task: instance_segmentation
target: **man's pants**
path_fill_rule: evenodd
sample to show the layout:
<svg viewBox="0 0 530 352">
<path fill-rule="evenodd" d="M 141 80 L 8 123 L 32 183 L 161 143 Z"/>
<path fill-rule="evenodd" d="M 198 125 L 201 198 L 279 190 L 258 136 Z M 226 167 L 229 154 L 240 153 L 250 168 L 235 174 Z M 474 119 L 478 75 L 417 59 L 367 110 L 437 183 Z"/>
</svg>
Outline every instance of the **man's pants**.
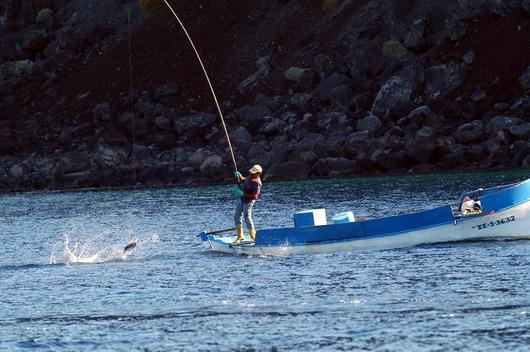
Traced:
<svg viewBox="0 0 530 352">
<path fill-rule="evenodd" d="M 254 224 L 252 218 L 252 212 L 255 201 L 256 200 L 248 201 L 239 200 L 236 207 L 234 217 L 236 227 L 243 227 L 243 218 L 245 222 L 249 231 L 254 228 Z"/>
</svg>

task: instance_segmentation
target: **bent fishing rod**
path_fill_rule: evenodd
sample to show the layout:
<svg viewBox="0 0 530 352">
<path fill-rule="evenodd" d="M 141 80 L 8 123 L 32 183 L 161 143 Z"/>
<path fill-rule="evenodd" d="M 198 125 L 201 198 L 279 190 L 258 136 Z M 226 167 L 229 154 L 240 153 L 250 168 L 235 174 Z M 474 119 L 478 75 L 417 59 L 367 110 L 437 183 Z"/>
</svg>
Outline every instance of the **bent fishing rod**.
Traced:
<svg viewBox="0 0 530 352">
<path fill-rule="evenodd" d="M 187 38 L 193 49 L 208 83 L 210 89 L 218 112 L 221 119 L 222 124 L 227 140 L 230 151 L 233 164 L 236 172 L 238 171 L 237 165 L 234 153 L 227 129 L 222 111 L 212 84 L 204 64 L 198 51 L 192 39 L 183 23 L 180 19 L 177 14 L 167 0 L 163 0 L 164 4 L 165 3 L 179 23 Z"/>
</svg>

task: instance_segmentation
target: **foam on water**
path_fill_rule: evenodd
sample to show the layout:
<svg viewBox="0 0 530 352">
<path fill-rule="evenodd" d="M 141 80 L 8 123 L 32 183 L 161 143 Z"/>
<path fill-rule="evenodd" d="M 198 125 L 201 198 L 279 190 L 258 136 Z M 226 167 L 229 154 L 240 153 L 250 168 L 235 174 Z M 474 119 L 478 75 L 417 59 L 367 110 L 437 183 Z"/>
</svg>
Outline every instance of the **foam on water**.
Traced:
<svg viewBox="0 0 530 352">
<path fill-rule="evenodd" d="M 69 265 L 71 264 L 82 263 L 88 264 L 93 263 L 101 263 L 126 260 L 131 256 L 138 257 L 146 256 L 145 249 L 151 247 L 159 241 L 158 234 L 136 235 L 130 229 L 124 232 L 106 231 L 99 234 L 88 236 L 79 236 L 64 234 L 62 241 L 58 242 L 53 245 L 49 259 L 47 264 L 52 264 L 63 263 Z"/>
</svg>

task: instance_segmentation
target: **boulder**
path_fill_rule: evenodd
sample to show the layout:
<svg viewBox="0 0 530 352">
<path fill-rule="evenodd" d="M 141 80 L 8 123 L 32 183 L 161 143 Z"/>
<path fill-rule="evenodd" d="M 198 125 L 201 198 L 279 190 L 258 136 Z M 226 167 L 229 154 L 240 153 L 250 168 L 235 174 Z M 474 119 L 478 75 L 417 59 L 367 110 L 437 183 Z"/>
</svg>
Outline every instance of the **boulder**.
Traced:
<svg viewBox="0 0 530 352">
<path fill-rule="evenodd" d="M 370 136 L 370 132 L 368 131 L 361 131 L 359 132 L 355 132 L 349 135 L 347 138 L 345 143 L 350 146 L 354 146 L 358 144 L 361 144 L 369 140 Z"/>
<path fill-rule="evenodd" d="M 257 71 L 252 74 L 243 81 L 238 84 L 237 88 L 240 94 L 245 95 L 257 86 L 265 77 L 269 75 L 272 69 L 270 62 L 270 56 L 271 55 L 259 58 L 256 62 Z"/>
<path fill-rule="evenodd" d="M 309 133 L 304 136 L 302 140 L 297 143 L 297 149 L 300 150 L 314 150 L 320 145 L 324 144 L 326 140 L 326 138 L 323 134 L 315 133 Z"/>
<path fill-rule="evenodd" d="M 340 0 L 324 0 L 323 4 L 322 5 L 322 10 L 324 13 L 328 13 L 332 12 L 337 9 L 338 6 L 340 2 Z"/>
<path fill-rule="evenodd" d="M 408 54 L 408 50 L 398 41 L 393 39 L 387 41 L 383 43 L 382 53 L 385 58 L 392 60 L 398 60 L 402 58 Z"/>
<path fill-rule="evenodd" d="M 524 123 L 524 124 L 512 126 L 508 129 L 510 133 L 515 139 L 522 140 L 528 140 L 530 137 L 530 123 Z"/>
<path fill-rule="evenodd" d="M 28 34 L 25 39 L 23 43 L 23 48 L 33 53 L 39 53 L 43 51 L 48 45 L 51 41 L 51 38 L 43 31 L 33 31 Z"/>
<path fill-rule="evenodd" d="M 92 164 L 89 156 L 84 153 L 75 152 L 69 153 L 63 155 L 59 158 L 58 169 L 59 173 L 64 175 L 70 173 L 83 172 L 88 170 L 91 168 Z"/>
<path fill-rule="evenodd" d="M 424 96 L 427 101 L 432 101 L 444 98 L 463 84 L 467 73 L 467 65 L 463 63 L 460 64 L 456 63 L 449 63 L 447 64 L 442 64 L 431 67 L 425 70 L 425 83 Z"/>
<path fill-rule="evenodd" d="M 142 114 L 147 117 L 149 117 L 153 114 L 155 110 L 155 106 L 154 102 L 150 96 L 147 92 L 144 92 L 138 99 L 137 103 L 136 101 L 135 107 L 136 111 Z"/>
<path fill-rule="evenodd" d="M 314 164 L 312 168 L 313 173 L 318 176 L 332 176 L 349 175 L 353 173 L 354 167 L 354 162 L 348 159 L 340 157 L 335 158 L 329 158 L 321 159 Z"/>
<path fill-rule="evenodd" d="M 267 167 L 271 165 L 273 161 L 273 153 L 269 150 L 264 142 L 258 143 L 252 143 L 247 154 L 247 159 L 250 164 L 259 164 L 263 167 Z"/>
<path fill-rule="evenodd" d="M 474 63 L 476 56 L 475 51 L 473 50 L 469 50 L 462 58 L 462 59 L 467 65 L 471 65 Z"/>
<path fill-rule="evenodd" d="M 403 104 L 409 103 L 416 93 L 418 88 L 424 79 L 423 67 L 420 65 L 411 65 L 402 69 L 395 75 L 390 78 L 380 89 L 376 97 L 371 110 L 374 115 L 384 118 L 388 117 L 393 109 L 398 107 Z"/>
<path fill-rule="evenodd" d="M 335 112 L 331 112 L 319 117 L 317 124 L 318 128 L 322 131 L 332 132 L 342 130 L 347 127 L 350 123 L 348 117 L 345 113 Z"/>
<path fill-rule="evenodd" d="M 270 117 L 264 121 L 262 128 L 259 129 L 259 132 L 267 136 L 269 136 L 278 135 L 285 127 L 283 122 L 279 119 Z"/>
<path fill-rule="evenodd" d="M 495 116 L 487 123 L 486 128 L 486 132 L 491 135 L 495 135 L 502 130 L 508 130 L 510 127 L 521 124 L 523 122 L 520 118 L 516 117 L 508 116 Z"/>
<path fill-rule="evenodd" d="M 199 148 L 192 153 L 188 159 L 188 162 L 194 167 L 199 167 L 205 161 L 207 157 L 211 155 L 211 154 L 208 150 L 203 148 Z"/>
<path fill-rule="evenodd" d="M 175 83 L 171 83 L 163 85 L 162 85 L 158 87 L 155 91 L 155 100 L 160 101 L 164 103 L 170 103 L 173 101 L 174 97 L 178 96 L 180 92 L 180 87 Z"/>
<path fill-rule="evenodd" d="M 304 86 L 310 84 L 313 79 L 313 71 L 309 69 L 297 67 L 290 67 L 285 73 L 284 75 L 287 80 L 292 81 Z"/>
<path fill-rule="evenodd" d="M 523 90 L 530 90 L 530 64 L 529 64 L 525 72 L 523 72 L 519 78 L 519 82 L 520 86 Z"/>
<path fill-rule="evenodd" d="M 298 161 L 287 161 L 273 164 L 268 171 L 265 172 L 264 180 L 272 180 L 295 179 L 307 179 L 311 172 L 311 167 L 305 163 Z"/>
<path fill-rule="evenodd" d="M 484 123 L 480 120 L 476 120 L 466 123 L 458 127 L 455 136 L 455 138 L 459 143 L 466 144 L 479 141 L 483 138 L 484 128 Z"/>
<path fill-rule="evenodd" d="M 198 132 L 204 135 L 209 128 L 216 120 L 216 116 L 213 114 L 204 112 L 200 112 L 189 115 L 183 116 L 172 116 L 174 126 L 176 131 L 180 134 L 186 133 L 193 133 Z"/>
<path fill-rule="evenodd" d="M 308 106 L 311 101 L 313 97 L 311 94 L 298 93 L 294 93 L 290 100 L 290 103 L 296 107 L 299 111 L 305 112 L 308 108 Z"/>
<path fill-rule="evenodd" d="M 111 118 L 111 109 L 109 103 L 105 102 L 101 103 L 100 103 L 94 107 L 92 111 L 93 117 L 95 121 L 109 121 Z"/>
<path fill-rule="evenodd" d="M 49 8 L 44 8 L 37 13 L 36 20 L 34 20 L 38 23 L 46 22 L 47 21 L 53 17 L 54 11 Z"/>
<path fill-rule="evenodd" d="M 261 93 L 257 93 L 254 103 L 259 106 L 263 106 L 273 111 L 275 111 L 279 109 L 284 103 L 284 97 L 280 95 L 269 95 Z"/>
<path fill-rule="evenodd" d="M 320 97 L 322 101 L 330 100 L 330 91 L 339 86 L 345 85 L 349 85 L 350 81 L 350 78 L 343 74 L 339 73 L 333 73 L 324 79 L 318 84 L 317 88 L 319 92 Z"/>
<path fill-rule="evenodd" d="M 357 121 L 357 131 L 361 132 L 365 131 L 371 134 L 375 133 L 382 127 L 382 123 L 380 119 L 376 116 L 372 115 L 369 115 L 364 118 Z"/>
<path fill-rule="evenodd" d="M 234 112 L 235 115 L 239 117 L 241 124 L 250 131 L 254 132 L 258 130 L 263 124 L 265 117 L 273 115 L 272 111 L 267 107 L 260 105 L 245 105 Z"/>
<path fill-rule="evenodd" d="M 229 133 L 232 142 L 234 146 L 241 150 L 246 151 L 249 149 L 252 142 L 252 136 L 245 127 L 241 126 L 237 126 L 236 128 L 232 129 Z"/>
<path fill-rule="evenodd" d="M 412 21 L 407 32 L 403 38 L 403 46 L 410 49 L 418 50 L 424 47 L 426 43 L 424 38 L 425 34 L 425 30 L 426 22 L 424 18 L 419 18 Z"/>
<path fill-rule="evenodd" d="M 155 126 L 156 126 L 162 130 L 166 131 L 170 131 L 172 128 L 172 121 L 168 116 L 162 115 L 160 116 L 158 116 L 155 120 Z"/>
<path fill-rule="evenodd" d="M 521 166 L 526 169 L 530 168 L 530 155 L 529 155 L 527 156 L 526 156 L 522 162 Z"/>
<path fill-rule="evenodd" d="M 100 167 L 104 169 L 111 167 L 117 166 L 123 163 L 128 157 L 128 152 L 123 148 L 108 146 L 101 144 L 97 146 L 96 155 L 96 160 Z"/>
<path fill-rule="evenodd" d="M 223 164 L 223 160 L 220 156 L 216 155 L 210 155 L 204 159 L 200 165 L 200 170 L 202 174 L 209 175 L 213 175 L 218 174 Z"/>
</svg>

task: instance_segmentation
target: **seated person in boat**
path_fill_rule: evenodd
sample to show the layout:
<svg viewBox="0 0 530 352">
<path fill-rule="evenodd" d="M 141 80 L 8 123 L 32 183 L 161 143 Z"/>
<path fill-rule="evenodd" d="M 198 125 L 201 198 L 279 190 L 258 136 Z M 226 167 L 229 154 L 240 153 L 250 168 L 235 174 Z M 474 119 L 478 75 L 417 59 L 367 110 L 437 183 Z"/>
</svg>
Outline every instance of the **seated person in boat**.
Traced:
<svg viewBox="0 0 530 352">
<path fill-rule="evenodd" d="M 472 196 L 474 197 L 465 197 L 462 202 L 460 206 L 460 211 L 462 215 L 463 216 L 476 215 L 482 213 L 482 208 L 480 200 L 479 200 L 477 195 Z"/>
<path fill-rule="evenodd" d="M 246 178 L 242 176 L 238 171 L 235 175 L 238 180 L 238 187 L 235 194 L 239 197 L 236 207 L 234 217 L 236 228 L 237 237 L 234 243 L 239 243 L 244 240 L 243 218 L 246 224 L 249 234 L 252 240 L 255 241 L 256 232 L 252 218 L 252 213 L 253 207 L 260 194 L 262 183 L 260 178 L 262 173 L 262 167 L 259 165 L 255 165 L 249 170 L 250 176 Z"/>
</svg>

